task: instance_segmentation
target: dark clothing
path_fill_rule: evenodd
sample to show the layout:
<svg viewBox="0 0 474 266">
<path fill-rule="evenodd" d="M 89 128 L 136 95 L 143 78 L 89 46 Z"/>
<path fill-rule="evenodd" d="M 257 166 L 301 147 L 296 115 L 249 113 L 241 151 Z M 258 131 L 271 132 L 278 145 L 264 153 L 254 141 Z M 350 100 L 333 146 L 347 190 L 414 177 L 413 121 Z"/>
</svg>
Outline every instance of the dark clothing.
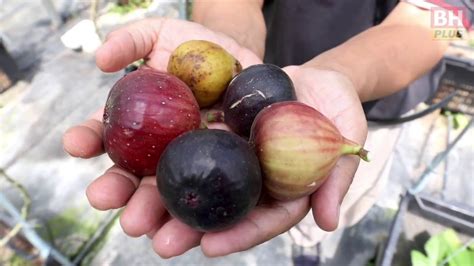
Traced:
<svg viewBox="0 0 474 266">
<path fill-rule="evenodd" d="M 266 49 L 264 61 L 283 67 L 289 65 L 298 65 L 310 60 L 316 56 L 346 41 L 350 38 L 379 23 L 387 16 L 398 2 L 393 0 L 283 0 L 266 0 L 263 9 L 267 30 Z M 364 109 L 368 116 L 376 118 L 391 118 L 400 116 L 411 109 L 417 104 L 428 99 L 435 91 L 432 76 L 428 75 L 415 82 L 413 86 L 388 97 L 375 101 L 364 103 Z"/>
<path fill-rule="evenodd" d="M 264 11 L 268 32 L 266 46 L 265 60 L 281 66 L 293 64 L 302 64 L 315 57 L 315 56 L 340 44 L 357 34 L 375 25 L 376 23 L 376 0 L 283 0 L 265 1 Z"/>
</svg>

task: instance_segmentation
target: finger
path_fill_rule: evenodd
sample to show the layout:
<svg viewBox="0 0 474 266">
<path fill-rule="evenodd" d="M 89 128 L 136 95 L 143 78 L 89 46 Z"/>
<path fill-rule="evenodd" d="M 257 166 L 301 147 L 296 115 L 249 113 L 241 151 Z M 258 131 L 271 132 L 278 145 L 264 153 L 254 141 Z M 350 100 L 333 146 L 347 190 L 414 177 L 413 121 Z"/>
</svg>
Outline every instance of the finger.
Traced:
<svg viewBox="0 0 474 266">
<path fill-rule="evenodd" d="M 163 258 L 168 258 L 180 255 L 193 248 L 199 245 L 203 233 L 196 231 L 174 218 L 173 218 L 165 224 L 163 226 L 155 235 L 153 239 L 153 248 L 158 255 Z"/>
<path fill-rule="evenodd" d="M 102 139 L 103 139 L 103 124 L 101 123 L 103 110 L 102 109 L 97 112 L 91 116 L 91 118 L 79 125 L 71 128 L 66 131 L 63 136 L 63 146 L 65 151 L 68 152 L 71 156 L 83 158 L 89 158 L 97 156 L 103 153 L 104 151 Z"/>
<path fill-rule="evenodd" d="M 106 72 L 113 72 L 121 69 L 131 63 L 139 59 L 144 58 L 151 52 L 155 44 L 158 40 L 159 33 L 164 19 L 142 20 L 125 27 L 112 32 L 107 36 L 107 40 L 105 42 L 96 52 L 96 65 L 102 70 Z"/>
<path fill-rule="evenodd" d="M 210 129 L 219 129 L 228 131 L 232 131 L 231 130 L 228 126 L 228 125 L 224 123 L 212 122 L 214 123 L 210 123 L 206 126 Z"/>
<path fill-rule="evenodd" d="M 262 60 L 254 53 L 247 49 L 239 45 L 236 41 L 225 34 L 213 31 L 205 27 L 200 24 L 187 21 L 172 19 L 168 19 L 159 24 L 154 24 L 155 34 L 159 36 L 157 45 L 153 50 L 149 57 L 151 58 L 150 62 L 152 67 L 160 69 L 165 69 L 171 52 L 178 46 L 184 42 L 191 40 L 206 40 L 218 44 L 235 57 L 241 64 L 243 68 L 247 67 L 254 64 L 262 63 Z M 154 60 L 154 58 L 158 58 L 160 60 Z"/>
<path fill-rule="evenodd" d="M 170 217 L 169 213 L 165 212 L 160 218 L 158 223 L 146 234 L 149 239 L 153 239 L 153 238 L 157 232 L 158 232 L 160 228 L 170 220 L 171 220 L 171 215 Z"/>
<path fill-rule="evenodd" d="M 96 52 L 96 63 L 98 67 L 104 71 L 109 72 L 117 71 L 136 60 L 143 58 L 148 59 L 147 64 L 156 69 L 165 71 L 171 53 L 177 46 L 186 41 L 191 40 L 200 40 L 205 39 L 220 45 L 238 59 L 244 68 L 250 65 L 257 64 L 263 62 L 256 55 L 249 50 L 243 48 L 233 39 L 225 35 L 210 30 L 199 24 L 181 20 L 159 18 L 142 20 L 112 32 L 108 37 L 106 41 Z"/>
<path fill-rule="evenodd" d="M 341 204 L 353 180 L 354 176 L 359 164 L 360 160 L 357 156 L 349 155 L 344 155 L 338 161 L 335 167 L 326 181 L 312 196 L 311 201 L 313 209 L 313 214 L 316 222 L 323 230 L 332 231 L 338 227 Z M 367 134 L 367 125 L 363 111 L 359 102 L 348 105 L 350 109 L 346 109 L 341 115 L 331 117 L 334 123 L 344 137 L 357 143 L 364 144 Z M 352 99 L 358 99 L 355 95 Z"/>
<path fill-rule="evenodd" d="M 106 210 L 120 208 L 126 205 L 128 201 L 135 191 L 139 182 L 136 177 L 124 170 L 116 166 L 114 166 L 109 169 L 101 176 L 91 183 L 86 190 L 86 194 L 90 204 L 95 208 L 101 210 Z"/>
<path fill-rule="evenodd" d="M 120 223 L 125 233 L 130 236 L 134 237 L 138 237 L 148 233 L 155 228 L 156 228 L 159 223 L 161 218 L 165 213 L 165 209 L 161 201 L 156 185 L 156 179 L 153 175 L 142 179 L 138 188 L 129 201 L 125 209 L 120 218 Z"/>
<path fill-rule="evenodd" d="M 219 232 L 205 234 L 201 241 L 201 245 L 204 255 L 211 257 L 222 256 L 236 252 L 243 251 L 268 240 L 288 230 L 294 225 L 304 218 L 309 209 L 309 201 L 307 196 L 303 198 L 289 202 L 275 202 L 269 206 L 262 205 L 257 207 L 243 220 L 233 227 L 227 230 Z"/>
<path fill-rule="evenodd" d="M 313 215 L 316 222 L 322 230 L 332 231 L 338 228 L 340 207 L 345 195 L 347 192 L 351 184 L 359 163 L 359 158 L 346 156 L 341 158 L 340 158 L 334 169 L 328 179 L 323 184 L 311 197 L 311 205 L 313 209 Z"/>
</svg>

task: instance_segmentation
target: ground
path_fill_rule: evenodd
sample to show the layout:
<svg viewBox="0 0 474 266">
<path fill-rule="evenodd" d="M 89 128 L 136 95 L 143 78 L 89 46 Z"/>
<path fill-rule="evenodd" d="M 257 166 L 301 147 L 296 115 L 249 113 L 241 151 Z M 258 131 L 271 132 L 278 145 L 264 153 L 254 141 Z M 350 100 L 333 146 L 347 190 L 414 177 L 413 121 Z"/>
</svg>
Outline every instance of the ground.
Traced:
<svg viewBox="0 0 474 266">
<path fill-rule="evenodd" d="M 38 232 L 64 254 L 71 257 L 77 256 L 85 242 L 106 222 L 111 223 L 110 230 L 98 246 L 86 255 L 84 264 L 97 265 L 146 265 L 156 263 L 163 265 L 288 265 L 292 263 L 292 240 L 286 233 L 250 250 L 221 258 L 208 259 L 196 248 L 182 256 L 164 261 L 152 252 L 150 241 L 145 237 L 131 238 L 125 236 L 115 218 L 115 212 L 99 212 L 90 207 L 85 196 L 85 189 L 89 183 L 112 164 L 106 156 L 85 160 L 69 157 L 62 149 L 62 135 L 68 127 L 80 122 L 104 104 L 109 89 L 123 73 L 105 74 L 96 69 L 93 54 L 76 52 L 65 48 L 60 41 L 60 36 L 89 13 L 83 1 L 53 1 L 60 11 L 68 10 L 70 18 L 66 24 L 56 29 L 49 24 L 48 15 L 38 1 L 29 1 L 26 5 L 12 0 L 0 1 L 0 30 L 8 39 L 10 51 L 24 75 L 22 80 L 0 96 L 0 166 L 7 174 L 25 187 L 32 200 L 28 221 L 35 224 Z M 436 113 L 418 120 L 401 125 L 402 129 L 394 155 L 394 162 L 390 170 L 390 179 L 376 204 L 360 223 L 350 228 L 338 230 L 322 244 L 323 265 L 365 265 L 376 253 L 377 247 L 386 239 L 401 196 L 412 186 L 437 152 L 445 149 L 447 140 L 452 140 L 460 130 L 451 130 L 447 118 Z M 424 192 L 463 206 L 474 207 L 473 159 L 474 153 L 473 132 L 472 127 L 450 154 L 447 161 L 439 166 L 430 174 L 432 178 Z M 0 178 L 0 191 L 20 210 L 23 201 L 15 188 Z M 99 20 L 100 31 L 104 33 L 127 20 L 136 18 L 131 15 L 125 19 L 114 16 L 101 16 Z M 176 1 L 157 1 L 154 15 L 178 16 Z"/>
</svg>

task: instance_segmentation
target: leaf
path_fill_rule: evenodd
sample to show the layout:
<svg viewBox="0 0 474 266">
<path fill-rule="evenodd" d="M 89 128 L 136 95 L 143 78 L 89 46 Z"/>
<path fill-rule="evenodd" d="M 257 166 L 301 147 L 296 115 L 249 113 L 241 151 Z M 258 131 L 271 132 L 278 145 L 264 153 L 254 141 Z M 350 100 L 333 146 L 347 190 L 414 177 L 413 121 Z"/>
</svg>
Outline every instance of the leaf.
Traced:
<svg viewBox="0 0 474 266">
<path fill-rule="evenodd" d="M 450 254 L 461 246 L 461 243 L 455 231 L 449 228 L 448 230 L 433 236 L 425 243 L 424 248 L 430 261 L 434 263 L 439 263 Z"/>
<path fill-rule="evenodd" d="M 425 243 L 424 248 L 427 254 L 427 256 L 431 263 L 435 263 L 435 264 L 440 261 L 444 258 L 449 249 L 441 234 L 433 236 Z"/>
<path fill-rule="evenodd" d="M 474 265 L 474 251 L 471 251 L 466 249 L 459 253 L 454 257 L 453 257 L 449 263 L 449 266 L 469 266 Z"/>
<path fill-rule="evenodd" d="M 457 113 L 453 115 L 453 122 L 454 129 L 464 128 L 469 122 L 469 121 L 468 117 L 461 113 Z"/>
<path fill-rule="evenodd" d="M 458 237 L 456 232 L 452 229 L 448 229 L 441 234 L 442 239 L 443 237 L 443 242 L 448 246 L 449 250 L 449 252 L 453 252 L 454 251 L 462 246 L 461 242 Z"/>
<path fill-rule="evenodd" d="M 435 266 L 436 264 L 437 263 L 432 263 L 429 258 L 428 258 L 420 252 L 416 250 L 412 250 L 410 254 L 411 256 L 411 260 L 412 266 Z"/>
</svg>

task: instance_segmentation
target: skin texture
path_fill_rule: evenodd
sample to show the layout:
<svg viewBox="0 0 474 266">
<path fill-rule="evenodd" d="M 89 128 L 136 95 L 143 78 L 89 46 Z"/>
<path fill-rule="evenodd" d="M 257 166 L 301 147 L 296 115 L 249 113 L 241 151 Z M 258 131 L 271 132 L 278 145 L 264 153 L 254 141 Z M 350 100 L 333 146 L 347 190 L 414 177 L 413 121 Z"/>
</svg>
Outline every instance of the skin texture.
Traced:
<svg viewBox="0 0 474 266">
<path fill-rule="evenodd" d="M 264 18 L 261 10 L 264 0 L 228 0 L 222 1 L 194 0 L 193 6 L 192 20 L 197 22 L 205 26 L 210 29 L 218 32 L 222 32 L 239 42 L 243 46 L 248 48 L 262 59 L 264 54 L 266 30 Z M 237 14 L 246 14 L 244 15 L 235 15 Z"/>
<path fill-rule="evenodd" d="M 431 14 L 429 10 L 423 10 L 409 4 L 401 2 L 382 23 L 359 34 L 342 44 L 321 54 L 303 65 L 320 69 L 332 70 L 341 73 L 351 80 L 362 102 L 380 98 L 391 94 L 405 87 L 434 66 L 441 58 L 448 45 L 449 41 L 440 41 L 433 38 L 435 29 L 431 27 Z M 232 37 L 244 46 L 249 48 L 262 58 L 264 53 L 265 35 L 265 26 L 261 12 L 262 0 L 238 0 L 218 1 L 196 0 L 194 5 L 198 8 L 193 12 L 193 19 L 209 28 L 222 32 Z M 228 14 L 249 14 L 249 16 L 233 16 Z"/>
<path fill-rule="evenodd" d="M 316 108 L 335 124 L 343 136 L 363 145 L 367 132 L 366 122 L 360 101 L 389 94 L 400 89 L 436 63 L 441 57 L 446 45 L 441 42 L 433 41 L 429 24 L 429 12 L 419 10 L 401 3 L 388 19 L 371 34 L 362 33 L 355 38 L 361 41 L 344 43 L 339 53 L 335 50 L 317 57 L 310 65 L 284 67 L 294 84 L 298 100 Z M 193 230 L 167 215 L 160 200 L 153 177 L 146 177 L 141 180 L 115 165 L 94 181 L 87 189 L 87 196 L 92 206 L 101 210 L 125 207 L 120 220 L 124 231 L 131 236 L 147 235 L 153 238 L 153 249 L 161 256 L 166 258 L 179 255 L 199 245 L 206 256 L 220 256 L 244 250 L 264 242 L 288 230 L 305 216 L 311 206 L 316 223 L 324 230 L 337 229 L 340 205 L 351 183 L 359 162 L 355 157 L 343 157 L 337 163 L 334 169 L 321 187 L 309 197 L 287 202 L 269 202 L 258 206 L 233 228 L 221 232 L 203 234 Z M 193 16 L 207 18 L 207 27 L 212 28 L 212 24 L 221 21 L 221 26 L 214 28 L 233 37 L 214 31 L 197 24 L 181 21 L 157 19 L 140 21 L 111 33 L 96 55 L 97 66 L 107 72 L 118 71 L 135 60 L 145 58 L 149 66 L 159 70 L 165 70 L 171 51 L 184 41 L 195 39 L 205 39 L 219 44 L 237 58 L 244 68 L 253 64 L 261 63 L 265 30 L 253 23 L 254 18 L 263 26 L 263 17 L 257 5 L 244 5 L 249 1 L 240 1 L 238 14 L 248 14 L 249 18 L 242 16 L 221 17 L 217 14 L 236 14 L 212 8 L 200 8 L 201 12 L 212 12 Z M 100 111 L 85 122 L 68 130 L 63 139 L 64 147 L 73 157 L 90 158 L 102 154 L 102 130 L 101 115 Z M 235 24 L 232 18 L 245 18 L 243 24 Z M 372 43 L 373 50 L 367 51 L 364 47 Z M 240 40 L 238 31 L 245 32 Z M 344 67 L 340 64 L 331 64 L 344 61 Z M 396 40 L 388 38 L 396 35 Z M 352 48 L 359 50 L 351 53 Z M 231 29 L 238 29 L 233 34 Z M 214 4 L 218 1 L 207 1 Z"/>
</svg>

